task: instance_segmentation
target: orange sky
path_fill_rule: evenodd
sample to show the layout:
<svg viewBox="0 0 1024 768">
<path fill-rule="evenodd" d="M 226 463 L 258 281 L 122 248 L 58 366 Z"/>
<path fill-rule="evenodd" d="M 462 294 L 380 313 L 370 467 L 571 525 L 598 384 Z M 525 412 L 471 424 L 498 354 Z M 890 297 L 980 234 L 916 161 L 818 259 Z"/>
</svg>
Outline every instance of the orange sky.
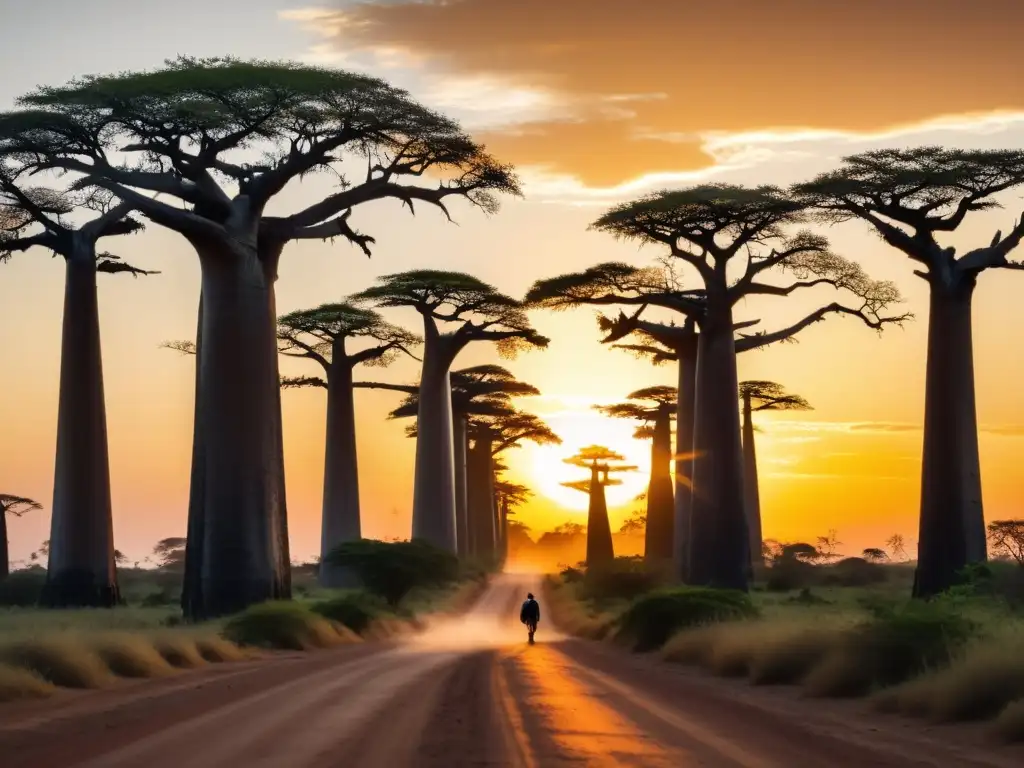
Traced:
<svg viewBox="0 0 1024 768">
<path fill-rule="evenodd" d="M 79 73 L 153 66 L 178 53 L 295 58 L 374 71 L 464 122 L 502 159 L 518 164 L 527 199 L 507 202 L 494 218 L 456 205 L 457 227 L 427 209 L 412 218 L 396 204 L 382 203 L 357 211 L 352 224 L 379 238 L 372 260 L 342 243 L 295 243 L 285 254 L 277 291 L 282 313 L 338 299 L 370 284 L 380 274 L 425 266 L 465 270 L 520 296 L 535 279 L 613 259 L 645 265 L 658 254 L 586 230 L 606 206 L 651 189 L 703 180 L 787 184 L 827 169 L 845 154 L 879 146 L 937 143 L 968 147 L 1024 147 L 1024 55 L 1012 36 L 1024 20 L 1024 6 L 1015 2 L 774 2 L 717 3 L 508 0 L 366 4 L 300 9 L 282 0 L 224 1 L 252 20 L 245 33 L 228 25 L 194 37 L 172 9 L 139 8 L 122 0 L 101 0 L 126 47 L 96 50 L 68 31 L 52 43 L 57 54 L 27 71 L 11 51 L 51 31 L 45 14 L 29 15 L 16 33 L 0 30 L 3 105 L 38 82 L 59 82 Z M 758 418 L 765 536 L 808 539 L 835 527 L 848 552 L 878 544 L 894 531 L 916 541 L 927 294 L 907 262 L 856 223 L 828 231 L 837 251 L 860 261 L 873 276 L 897 281 L 918 321 L 879 336 L 850 320 L 834 319 L 808 329 L 798 343 L 740 357 L 740 377 L 774 380 L 809 399 L 815 411 Z M 185 532 L 193 388 L 193 361 L 157 347 L 162 340 L 193 337 L 199 267 L 180 237 L 155 227 L 110 249 L 162 274 L 144 279 L 103 275 L 100 289 L 117 546 L 140 560 L 157 539 Z M 544 417 L 567 439 L 561 451 L 524 448 L 509 456 L 513 477 L 539 492 L 521 517 L 538 530 L 580 517 L 583 497 L 558 485 L 577 476 L 561 459 L 587 443 L 606 442 L 638 464 L 646 461 L 646 445 L 629 441 L 630 426 L 590 415 L 590 404 L 614 401 L 642 386 L 674 383 L 673 372 L 600 347 L 591 310 L 563 314 L 535 313 L 537 328 L 553 339 L 549 351 L 528 353 L 508 366 L 546 394 L 521 403 Z M 0 474 L 1 490 L 51 502 L 63 265 L 36 251 L 0 267 L 0 345 L 5 361 Z M 984 274 L 975 308 L 977 380 L 985 500 L 988 518 L 1023 516 L 1024 402 L 1015 383 L 1024 376 L 1020 272 Z M 371 536 L 403 536 L 409 527 L 413 444 L 386 415 L 400 397 L 383 391 L 358 394 L 364 531 Z M 306 558 L 318 549 L 325 395 L 309 389 L 284 393 L 287 484 L 294 553 Z M 832 297 L 824 290 L 786 302 L 762 297 L 738 308 L 773 329 Z M 958 245 L 987 241 L 1024 210 L 1019 190 L 1002 199 L 1007 208 L 980 214 L 950 240 Z M 46 514 L 10 521 L 12 555 L 21 559 L 49 534 Z M 311 179 L 285 192 L 278 205 L 291 210 L 328 189 L 329 179 Z M 412 360 L 366 371 L 361 376 L 406 383 L 418 375 Z M 498 361 L 493 350 L 481 346 L 464 353 L 457 366 Z M 396 310 L 387 317 L 415 329 L 415 315 Z M 642 486 L 642 474 L 612 499 L 621 501 Z M 286 360 L 285 374 L 313 373 L 299 361 Z M 615 525 L 636 505 L 614 508 Z M 200 12 L 199 0 L 181 0 L 180 7 Z M 69 16 L 69 30 L 86 22 Z"/>
</svg>

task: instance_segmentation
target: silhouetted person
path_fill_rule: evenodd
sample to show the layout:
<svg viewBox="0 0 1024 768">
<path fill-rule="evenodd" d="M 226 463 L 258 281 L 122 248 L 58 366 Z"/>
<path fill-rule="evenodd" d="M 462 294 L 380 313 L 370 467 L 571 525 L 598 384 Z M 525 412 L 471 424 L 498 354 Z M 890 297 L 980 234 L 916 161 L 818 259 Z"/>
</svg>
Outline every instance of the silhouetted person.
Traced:
<svg viewBox="0 0 1024 768">
<path fill-rule="evenodd" d="M 535 634 L 540 618 L 540 611 L 539 604 L 535 599 L 532 593 L 528 593 L 527 599 L 522 605 L 520 615 L 521 623 L 526 624 L 529 632 L 529 643 L 533 644 Z"/>
</svg>

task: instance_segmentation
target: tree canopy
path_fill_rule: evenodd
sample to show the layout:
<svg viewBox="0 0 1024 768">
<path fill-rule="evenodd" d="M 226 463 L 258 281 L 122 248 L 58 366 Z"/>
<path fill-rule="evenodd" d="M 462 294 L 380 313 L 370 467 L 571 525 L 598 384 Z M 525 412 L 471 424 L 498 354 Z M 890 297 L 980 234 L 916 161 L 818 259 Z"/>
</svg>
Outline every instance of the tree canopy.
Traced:
<svg viewBox="0 0 1024 768">
<path fill-rule="evenodd" d="M 545 422 L 536 415 L 520 411 L 494 416 L 487 416 L 471 419 L 469 425 L 469 435 L 476 440 L 485 429 L 492 440 L 492 455 L 496 456 L 509 449 L 520 446 L 523 442 L 532 442 L 538 445 L 558 445 L 563 441 Z"/>
<path fill-rule="evenodd" d="M 491 364 L 484 364 L 454 371 L 450 375 L 453 414 L 475 417 L 487 416 L 491 417 L 510 416 L 516 413 L 510 401 L 515 397 L 540 395 L 540 390 L 528 383 L 517 380 L 513 374 L 502 366 Z M 410 392 L 400 405 L 389 414 L 390 419 L 417 417 L 419 407 L 418 386 L 409 386 Z M 417 435 L 415 425 L 410 425 L 406 432 L 411 438 Z"/>
<path fill-rule="evenodd" d="M 36 511 L 43 508 L 42 504 L 30 498 L 9 494 L 0 494 L 0 514 L 10 514 L 16 517 L 20 517 L 26 513 L 32 511 Z"/>
<path fill-rule="evenodd" d="M 674 418 L 676 414 L 678 391 L 675 387 L 658 385 L 637 390 L 627 395 L 628 402 L 606 405 L 594 405 L 594 409 L 609 417 L 642 422 L 633 435 L 638 439 L 646 439 L 654 436 L 650 423 L 660 416 Z"/>
<path fill-rule="evenodd" d="M 79 174 L 79 185 L 104 187 L 158 223 L 197 237 L 220 237 L 241 211 L 260 217 L 260 235 L 282 242 L 299 238 L 345 237 L 368 253 L 373 238 L 354 232 L 348 222 L 353 207 L 370 199 L 397 198 L 413 209 L 416 200 L 436 205 L 447 214 L 445 199 L 460 196 L 488 212 L 497 209 L 496 193 L 519 194 L 518 183 L 510 168 L 496 162 L 452 121 L 428 109 L 383 80 L 356 73 L 285 62 L 182 56 L 153 71 L 83 76 L 63 86 L 40 88 L 19 100 L 24 111 L 3 117 L 0 129 L 18 133 L 20 150 L 32 156 L 37 169 L 55 168 Z M 322 170 L 338 175 L 339 191 L 312 205 L 286 216 L 262 217 L 264 206 L 291 181 Z M 340 164 L 345 157 L 360 159 L 367 175 L 358 182 Z M 422 187 L 402 182 L 432 176 L 440 179 L 434 187 Z M 191 206 L 186 211 L 149 194 L 173 197 Z M 129 158 L 123 163 L 113 160 L 113 152 Z"/>
<path fill-rule="evenodd" d="M 624 464 L 624 456 L 604 446 L 593 445 L 582 448 L 573 456 L 563 460 L 567 464 L 598 471 L 598 481 L 602 486 L 617 485 L 622 483 L 621 479 L 611 477 L 609 473 L 632 471 L 638 470 L 637 466 Z M 563 486 L 590 493 L 591 487 L 591 477 L 582 480 L 563 482 Z"/>
<path fill-rule="evenodd" d="M 741 399 L 751 399 L 751 410 L 755 411 L 776 410 L 811 410 L 812 408 L 805 398 L 796 394 L 787 393 L 781 385 L 774 382 L 762 380 L 749 380 L 740 383 L 739 394 Z"/>
</svg>

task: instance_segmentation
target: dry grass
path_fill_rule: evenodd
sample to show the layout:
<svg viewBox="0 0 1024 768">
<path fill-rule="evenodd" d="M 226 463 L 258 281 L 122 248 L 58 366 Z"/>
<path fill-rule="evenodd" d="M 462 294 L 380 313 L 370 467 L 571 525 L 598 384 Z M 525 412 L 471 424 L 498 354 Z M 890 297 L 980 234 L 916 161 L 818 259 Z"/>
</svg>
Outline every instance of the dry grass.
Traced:
<svg viewBox="0 0 1024 768">
<path fill-rule="evenodd" d="M 284 601 L 274 601 L 252 606 L 241 613 L 230 618 L 225 624 L 223 630 L 224 637 L 238 645 L 277 650 L 302 651 L 330 647 L 346 643 L 358 641 L 358 637 L 341 624 L 323 618 L 301 604 Z"/>
<path fill-rule="evenodd" d="M 601 640 L 609 637 L 619 615 L 615 612 L 592 609 L 577 599 L 571 586 L 562 584 L 555 579 L 545 579 L 543 586 L 545 602 L 553 623 L 559 629 L 570 634 L 589 639 Z"/>
<path fill-rule="evenodd" d="M 1011 742 L 1019 742 L 1024 741 L 1024 699 L 1020 699 L 1009 704 L 1002 712 L 994 723 L 993 732 L 1000 740 Z"/>
<path fill-rule="evenodd" d="M 30 699 L 45 698 L 57 690 L 54 685 L 28 669 L 0 664 L 0 702 Z"/>
<path fill-rule="evenodd" d="M 0 663 L 30 671 L 55 685 L 70 688 L 101 688 L 113 681 L 110 670 L 96 651 L 87 645 L 66 636 L 12 642 L 0 648 Z"/>
<path fill-rule="evenodd" d="M 96 637 L 90 645 L 115 676 L 131 678 L 150 678 L 163 677 L 173 674 L 174 669 L 157 649 L 152 639 L 138 634 L 120 633 Z"/>
<path fill-rule="evenodd" d="M 196 648 L 202 659 L 211 663 L 220 663 L 240 661 L 252 658 L 256 655 L 253 651 L 241 647 L 225 638 L 218 635 L 196 636 L 195 641 Z"/>
<path fill-rule="evenodd" d="M 170 666 L 180 669 L 190 669 L 204 666 L 208 663 L 199 648 L 200 638 L 179 632 L 168 632 L 163 634 L 152 637 L 153 647 Z"/>
</svg>

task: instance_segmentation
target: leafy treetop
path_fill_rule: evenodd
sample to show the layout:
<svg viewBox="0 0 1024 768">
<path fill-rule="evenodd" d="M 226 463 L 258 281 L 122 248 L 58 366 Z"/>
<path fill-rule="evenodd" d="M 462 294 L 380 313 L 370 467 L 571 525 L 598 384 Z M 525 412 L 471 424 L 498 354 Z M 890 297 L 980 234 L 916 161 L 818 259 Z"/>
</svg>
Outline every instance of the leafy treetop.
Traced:
<svg viewBox="0 0 1024 768">
<path fill-rule="evenodd" d="M 378 279 L 378 284 L 355 295 L 355 300 L 372 302 L 381 307 L 412 307 L 424 317 L 428 339 L 435 334 L 450 339 L 452 343 L 451 357 L 470 342 L 479 340 L 495 342 L 502 357 L 513 357 L 524 348 L 548 346 L 549 341 L 532 327 L 522 302 L 499 292 L 492 286 L 466 273 L 435 270 L 416 270 L 408 272 L 386 275 Z M 442 335 L 437 327 L 437 322 L 461 323 L 457 330 Z"/>
<path fill-rule="evenodd" d="M 505 481 L 497 480 L 494 484 L 494 491 L 500 503 L 504 505 L 507 512 L 511 514 L 517 508 L 523 505 L 534 493 L 526 486 Z"/>
<path fill-rule="evenodd" d="M 750 399 L 752 411 L 779 410 L 813 410 L 805 398 L 801 396 L 785 392 L 784 388 L 775 382 L 760 380 L 750 380 L 739 383 L 739 395 L 742 400 Z"/>
<path fill-rule="evenodd" d="M 496 162 L 452 121 L 417 103 L 404 91 L 367 75 L 294 63 L 181 56 L 157 70 L 81 77 L 64 86 L 41 88 L 19 100 L 25 111 L 4 117 L 8 129 L 20 131 L 20 148 L 38 167 L 78 172 L 83 186 L 94 185 L 108 189 L 158 223 L 195 237 L 220 237 L 241 218 L 262 217 L 260 234 L 282 242 L 297 238 L 346 237 L 368 253 L 373 238 L 352 231 L 347 223 L 353 206 L 375 199 L 397 198 L 411 208 L 417 200 L 445 208 L 446 197 L 461 197 L 488 212 L 498 207 L 494 193 L 520 194 L 512 169 Z M 262 218 L 265 207 L 289 182 L 323 170 L 338 176 L 338 192 L 288 216 Z M 339 166 L 346 157 L 360 160 L 366 177 L 356 182 Z M 152 193 L 176 198 L 192 207 L 187 211 L 152 197 Z M 408 183 L 431 175 L 441 180 L 434 187 Z M 115 152 L 130 159 L 122 163 L 111 158 Z"/>
<path fill-rule="evenodd" d="M 510 416 L 517 413 L 511 404 L 511 399 L 515 397 L 540 395 L 540 391 L 532 385 L 517 380 L 511 372 L 501 366 L 490 364 L 485 364 L 450 372 L 451 397 L 453 412 L 465 416 Z M 418 387 L 412 386 L 411 391 L 399 406 L 389 414 L 389 419 L 417 417 L 419 408 Z M 417 433 L 413 424 L 408 431 L 410 437 L 415 437 Z"/>
<path fill-rule="evenodd" d="M 674 419 L 678 396 L 677 388 L 668 386 L 652 386 L 630 393 L 627 397 L 631 402 L 627 402 L 609 405 L 598 405 L 593 407 L 606 416 L 642 422 L 635 432 L 634 437 L 638 439 L 648 439 L 655 435 L 650 423 L 660 416 Z"/>
<path fill-rule="evenodd" d="M 1024 238 L 1024 217 L 1004 237 L 997 231 L 989 245 L 969 251 L 957 259 L 955 248 L 940 246 L 935 234 L 956 230 L 970 212 L 1000 207 L 992 196 L 1024 183 L 1024 151 L 963 150 L 929 146 L 910 149 L 886 149 L 845 157 L 841 167 L 793 188 L 797 196 L 816 211 L 818 218 L 828 222 L 842 222 L 854 219 L 865 220 L 889 244 L 923 266 L 914 273 L 932 282 L 953 283 L 958 277 L 971 279 L 986 268 L 1024 268 L 1024 264 L 1008 261 L 1007 256 Z"/>
<path fill-rule="evenodd" d="M 36 511 L 42 509 L 42 504 L 30 498 L 9 494 L 0 494 L 0 514 L 10 514 L 16 517 L 20 517 L 30 511 Z"/>
<path fill-rule="evenodd" d="M 515 411 L 509 414 L 478 417 L 471 420 L 469 424 L 469 435 L 475 440 L 486 438 L 491 442 L 491 455 L 496 456 L 511 448 L 519 447 L 523 442 L 532 442 L 538 445 L 554 445 L 561 444 L 561 438 L 541 419 L 536 415 L 520 411 Z"/>
<path fill-rule="evenodd" d="M 593 445 L 582 448 L 573 456 L 564 460 L 565 463 L 589 469 L 596 471 L 598 485 L 605 486 L 622 484 L 620 479 L 610 477 L 610 473 L 638 470 L 637 466 L 624 464 L 624 457 L 604 446 Z M 591 477 L 583 480 L 565 482 L 561 485 L 590 493 L 591 488 Z"/>
</svg>

